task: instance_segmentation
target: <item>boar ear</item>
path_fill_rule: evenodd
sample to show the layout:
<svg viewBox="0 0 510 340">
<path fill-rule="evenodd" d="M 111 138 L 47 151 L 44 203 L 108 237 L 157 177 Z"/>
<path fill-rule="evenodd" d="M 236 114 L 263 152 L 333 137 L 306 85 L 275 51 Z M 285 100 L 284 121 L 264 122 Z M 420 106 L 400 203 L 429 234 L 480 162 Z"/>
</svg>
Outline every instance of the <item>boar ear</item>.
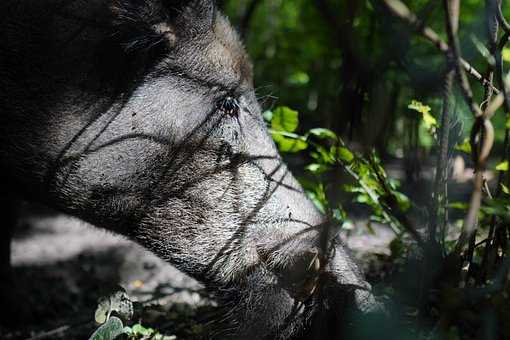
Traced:
<svg viewBox="0 0 510 340">
<path fill-rule="evenodd" d="M 163 6 L 166 8 L 169 21 L 175 30 L 176 34 L 181 34 L 186 36 L 199 34 L 211 30 L 215 17 L 216 8 L 213 0 L 160 0 L 163 2 Z"/>
<path fill-rule="evenodd" d="M 129 79 L 135 78 L 149 68 L 168 53 L 180 41 L 210 31 L 215 20 L 216 10 L 213 0 L 111 0 L 110 7 L 112 31 L 98 46 L 96 56 L 98 66 L 107 81 L 114 81 L 120 84 L 127 83 Z"/>
<path fill-rule="evenodd" d="M 176 39 L 186 37 L 197 35 L 211 30 L 215 16 L 216 8 L 213 0 L 113 0 L 112 12 L 114 16 L 113 23 L 117 32 L 126 37 L 131 36 L 134 44 L 126 43 L 128 47 L 132 45 L 134 47 L 140 44 L 146 44 L 152 46 L 158 43 L 154 41 L 174 43 Z"/>
</svg>

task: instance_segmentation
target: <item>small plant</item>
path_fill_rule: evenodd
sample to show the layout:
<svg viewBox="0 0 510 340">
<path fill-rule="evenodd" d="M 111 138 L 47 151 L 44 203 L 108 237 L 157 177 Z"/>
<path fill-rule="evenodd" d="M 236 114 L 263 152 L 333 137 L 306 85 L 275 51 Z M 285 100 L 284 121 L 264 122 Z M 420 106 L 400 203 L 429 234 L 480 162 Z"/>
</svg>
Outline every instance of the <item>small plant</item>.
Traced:
<svg viewBox="0 0 510 340">
<path fill-rule="evenodd" d="M 402 236 L 405 231 L 409 231 L 420 244 L 424 243 L 421 237 L 411 225 L 405 214 L 411 208 L 411 203 L 407 196 L 398 190 L 399 182 L 388 177 L 377 154 L 373 151 L 366 157 L 349 149 L 341 138 L 331 130 L 323 128 L 313 128 L 303 134 L 295 133 L 299 123 L 298 112 L 287 107 L 279 107 L 272 111 L 265 111 L 264 116 L 270 125 L 273 137 L 281 153 L 293 153 L 306 150 L 311 161 L 305 168 L 306 172 L 311 176 L 299 179 L 307 194 L 321 212 L 327 214 L 329 218 L 342 227 L 348 227 L 352 225 L 347 214 L 341 205 L 332 206 L 327 196 L 328 187 L 332 184 L 326 184 L 325 175 L 338 168 L 346 172 L 353 180 L 352 184 L 339 186 L 335 189 L 349 193 L 354 194 L 354 200 L 371 208 L 372 214 L 370 219 L 389 225 L 397 235 Z"/>
<path fill-rule="evenodd" d="M 122 287 L 118 287 L 112 293 L 99 299 L 97 308 L 95 314 L 95 322 L 100 325 L 91 336 L 88 340 L 112 340 L 122 338 L 132 340 L 173 340 L 178 339 L 173 335 L 169 336 L 160 334 L 158 331 L 152 328 L 143 326 L 140 322 L 133 323 L 136 309 L 141 307 L 131 300 L 126 291 Z M 132 324 L 129 326 L 124 324 Z"/>
</svg>

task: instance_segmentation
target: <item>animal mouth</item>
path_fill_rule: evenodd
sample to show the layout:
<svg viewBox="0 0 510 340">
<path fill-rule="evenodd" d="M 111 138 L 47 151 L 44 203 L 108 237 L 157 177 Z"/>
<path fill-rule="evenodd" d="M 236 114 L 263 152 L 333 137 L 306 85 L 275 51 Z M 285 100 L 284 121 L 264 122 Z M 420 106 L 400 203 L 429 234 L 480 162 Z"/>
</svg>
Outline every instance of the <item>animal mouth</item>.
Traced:
<svg viewBox="0 0 510 340">
<path fill-rule="evenodd" d="M 260 260 L 264 267 L 274 273 L 278 279 L 279 285 L 287 291 L 292 298 L 299 302 L 304 302 L 314 295 L 317 290 L 324 269 L 323 265 L 325 262 L 317 249 L 308 250 L 301 254 L 297 255 L 285 264 L 279 264 L 278 261 L 272 258 L 278 256 L 275 254 L 268 254 L 258 250 Z"/>
</svg>

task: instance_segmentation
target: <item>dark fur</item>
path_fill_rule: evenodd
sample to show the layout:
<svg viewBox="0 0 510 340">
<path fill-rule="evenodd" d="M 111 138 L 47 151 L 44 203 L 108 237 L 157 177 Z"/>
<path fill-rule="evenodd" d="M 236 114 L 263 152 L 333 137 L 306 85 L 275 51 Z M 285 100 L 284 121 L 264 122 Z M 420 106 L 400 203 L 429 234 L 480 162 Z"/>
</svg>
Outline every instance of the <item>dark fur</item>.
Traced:
<svg viewBox="0 0 510 340">
<path fill-rule="evenodd" d="M 282 162 L 262 120 L 253 90 L 251 65 L 242 45 L 225 17 L 215 10 L 212 1 L 128 0 L 3 0 L 0 5 L 3 19 L 0 23 L 0 161 L 4 183 L 11 183 L 7 194 L 21 193 L 24 198 L 39 201 L 101 227 L 126 235 L 206 284 L 228 310 L 222 317 L 230 326 L 225 328 L 238 339 L 285 338 L 298 334 L 323 313 L 334 316 L 343 306 L 343 297 L 352 296 L 349 304 L 365 311 L 377 306 L 368 286 L 340 244 L 334 244 L 332 253 L 322 250 L 324 221 Z M 307 283 L 317 277 L 321 288 L 308 297 Z M 321 261 L 320 273 L 308 270 L 309 262 L 318 257 Z M 229 113 L 218 104 L 230 97 Z"/>
</svg>

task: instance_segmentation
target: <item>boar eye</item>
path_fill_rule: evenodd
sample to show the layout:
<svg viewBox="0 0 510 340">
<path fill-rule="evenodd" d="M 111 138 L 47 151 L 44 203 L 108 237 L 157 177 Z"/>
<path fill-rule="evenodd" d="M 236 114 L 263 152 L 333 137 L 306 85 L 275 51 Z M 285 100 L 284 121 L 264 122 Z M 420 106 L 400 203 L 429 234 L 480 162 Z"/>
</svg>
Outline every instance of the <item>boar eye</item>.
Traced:
<svg viewBox="0 0 510 340">
<path fill-rule="evenodd" d="M 236 98 L 229 96 L 227 96 L 218 101 L 217 105 L 217 109 L 223 112 L 224 113 L 234 117 L 237 117 L 239 113 L 240 109 L 238 100 Z"/>
</svg>

